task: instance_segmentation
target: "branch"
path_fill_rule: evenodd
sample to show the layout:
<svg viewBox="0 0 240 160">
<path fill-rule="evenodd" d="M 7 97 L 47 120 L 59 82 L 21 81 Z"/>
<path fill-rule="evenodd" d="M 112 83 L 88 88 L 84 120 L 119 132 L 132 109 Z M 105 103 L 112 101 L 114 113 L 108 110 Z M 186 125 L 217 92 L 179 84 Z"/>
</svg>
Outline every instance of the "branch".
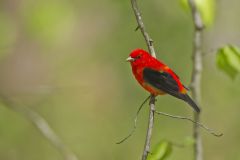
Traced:
<svg viewBox="0 0 240 160">
<path fill-rule="evenodd" d="M 124 138 L 116 143 L 116 144 L 120 144 L 124 142 L 129 138 L 132 136 L 136 129 L 137 125 L 138 116 L 141 110 L 144 105 L 150 98 L 150 96 L 148 96 L 143 102 L 138 109 L 136 113 L 136 115 L 134 121 L 134 126 L 130 133 L 129 134 L 129 135 Z"/>
<path fill-rule="evenodd" d="M 136 0 L 131 0 L 132 8 L 134 12 L 138 25 L 137 29 L 138 27 L 141 31 L 146 42 L 148 49 L 152 56 L 156 58 L 155 50 L 153 45 L 153 41 L 150 37 L 146 31 L 144 24 L 142 20 L 141 14 Z M 151 96 L 149 104 L 150 105 L 149 118 L 147 134 L 145 142 L 144 151 L 143 150 L 142 160 L 146 160 L 150 149 L 150 144 L 152 133 L 153 126 L 154 122 L 154 118 L 155 104 L 155 96 L 151 95 Z"/>
<path fill-rule="evenodd" d="M 190 118 L 181 116 L 173 115 L 166 113 L 158 111 L 155 111 L 156 114 L 163 115 L 168 117 L 177 119 L 186 120 L 191 122 L 200 127 L 204 129 L 208 132 L 214 136 L 219 137 L 223 136 L 223 133 L 217 133 L 212 129 L 209 128 L 203 124 L 199 122 L 195 121 Z"/>
<path fill-rule="evenodd" d="M 155 113 L 159 115 L 161 115 L 172 118 L 176 119 L 185 120 L 189 121 L 198 125 L 214 136 L 219 137 L 223 136 L 223 133 L 217 133 L 212 129 L 209 128 L 203 124 L 199 122 L 197 122 L 193 120 L 190 118 L 181 116 L 173 115 L 163 112 L 157 111 L 155 109 Z M 120 144 L 124 142 L 133 135 L 136 129 L 137 125 L 138 116 L 141 110 L 144 105 L 150 98 L 150 96 L 148 96 L 142 103 L 138 109 L 136 113 L 136 115 L 134 121 L 134 125 L 131 131 L 126 137 L 121 140 L 117 142 L 116 143 L 116 144 Z"/>
<path fill-rule="evenodd" d="M 11 100 L 7 97 L 1 95 L 1 102 L 7 107 L 20 114 L 34 125 L 38 130 L 44 137 L 49 142 L 63 155 L 64 159 L 65 160 L 78 160 L 77 156 L 70 150 L 67 147 L 61 140 L 49 125 L 47 121 L 40 115 L 36 112 L 28 107 L 24 106 L 21 106 L 16 104 Z"/>
<path fill-rule="evenodd" d="M 195 31 L 194 30 L 193 47 L 193 64 L 191 85 L 193 99 L 198 103 L 196 104 L 200 104 L 201 94 L 201 82 L 202 62 L 202 32 L 204 28 L 204 27 L 200 14 L 197 9 L 195 2 L 195 0 L 188 0 L 189 5 L 191 9 L 192 17 L 194 25 Z M 195 124 L 193 128 L 193 136 L 195 140 L 194 149 L 194 156 L 195 160 L 201 160 L 203 159 L 202 142 L 199 129 L 199 126 Z M 194 113 L 194 120 L 198 122 L 200 121 L 200 114 L 198 113 Z"/>
<path fill-rule="evenodd" d="M 136 20 L 138 24 L 137 28 L 136 29 L 136 30 L 139 29 L 141 30 L 141 34 L 142 33 L 147 45 L 148 49 L 152 56 L 156 58 L 156 55 L 155 50 L 153 45 L 153 41 L 150 37 L 148 33 L 146 31 L 144 24 L 142 20 L 141 13 L 137 4 L 137 1 L 135 0 L 131 0 L 132 7 L 136 18 Z"/>
<path fill-rule="evenodd" d="M 145 40 L 148 48 L 148 50 L 151 54 L 152 56 L 156 58 L 156 55 L 155 50 L 153 45 L 153 41 L 148 34 L 145 28 L 140 11 L 138 7 L 137 2 L 136 0 L 131 0 L 132 8 L 134 12 L 138 25 L 137 30 L 138 28 L 140 29 Z M 155 96 L 151 95 L 151 97 L 149 103 L 150 108 L 149 112 L 148 127 L 147 134 L 145 142 L 144 150 L 143 151 L 142 160 L 146 160 L 150 149 L 150 143 L 152 135 L 152 131 L 154 120 L 155 101 Z"/>
<path fill-rule="evenodd" d="M 150 150 L 150 144 L 152 133 L 153 126 L 154 122 L 154 118 L 155 106 L 155 96 L 151 95 L 149 103 L 150 106 L 149 117 L 148 127 L 147 134 L 145 142 L 145 145 L 142 157 L 142 160 L 146 160 L 149 152 Z"/>
</svg>

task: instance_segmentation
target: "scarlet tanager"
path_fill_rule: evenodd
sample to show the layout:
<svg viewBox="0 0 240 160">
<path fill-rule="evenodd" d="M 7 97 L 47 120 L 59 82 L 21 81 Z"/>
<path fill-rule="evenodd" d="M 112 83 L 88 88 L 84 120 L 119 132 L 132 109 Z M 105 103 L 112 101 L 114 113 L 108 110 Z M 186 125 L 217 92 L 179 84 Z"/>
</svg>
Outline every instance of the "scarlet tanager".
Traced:
<svg viewBox="0 0 240 160">
<path fill-rule="evenodd" d="M 188 103 L 196 112 L 200 112 L 200 109 L 194 101 L 188 96 L 187 91 L 188 89 L 181 82 L 178 76 L 166 65 L 160 61 L 153 57 L 146 51 L 142 49 L 134 49 L 130 54 L 127 60 L 131 63 L 132 71 L 136 79 L 142 87 L 153 95 L 155 96 L 160 95 L 167 94 L 171 95 Z"/>
</svg>

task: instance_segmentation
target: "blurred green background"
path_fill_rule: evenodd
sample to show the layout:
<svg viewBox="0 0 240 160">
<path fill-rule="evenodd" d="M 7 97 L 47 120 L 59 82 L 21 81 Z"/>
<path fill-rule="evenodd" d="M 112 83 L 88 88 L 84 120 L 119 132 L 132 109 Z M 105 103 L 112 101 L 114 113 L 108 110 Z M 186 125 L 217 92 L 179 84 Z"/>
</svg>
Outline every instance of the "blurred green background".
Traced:
<svg viewBox="0 0 240 160">
<path fill-rule="evenodd" d="M 114 0 L 91 1 L 83 0 L 0 0 L 0 95 L 6 95 L 14 100 L 31 108 L 41 114 L 66 144 L 83 160 L 132 160 L 139 159 L 142 153 L 146 132 L 148 112 L 148 106 L 146 105 L 140 115 L 136 132 L 128 141 L 120 145 L 114 143 L 128 134 L 132 127 L 135 113 L 139 105 L 149 95 L 136 82 L 131 72 L 130 65 L 124 61 L 133 48 L 146 48 L 142 35 L 134 30 L 137 26 L 129 0 L 118 1 Z M 239 0 L 218 0 L 216 7 L 216 17 L 214 25 L 206 30 L 204 34 L 204 65 L 202 89 L 202 121 L 210 127 L 224 133 L 224 137 L 216 138 L 202 130 L 204 157 L 209 160 L 240 160 L 240 128 L 239 111 L 240 77 L 233 81 L 217 69 L 215 63 L 215 52 L 217 48 L 229 43 L 239 45 L 240 41 Z M 141 0 L 139 4 L 141 8 L 146 28 L 154 41 L 158 58 L 162 60 L 175 70 L 187 86 L 190 82 L 192 65 L 191 60 L 193 26 L 190 17 L 181 7 L 178 0 Z M 61 155 L 38 131 L 33 125 L 22 116 L 1 103 L 0 110 L 0 160 L 57 160 L 62 159 Z M 156 116 L 152 144 L 153 146 L 161 140 L 165 139 L 178 143 L 183 143 L 186 138 L 192 135 L 192 123 Z M 179 115 L 192 116 L 192 110 L 184 103 L 169 96 L 158 97 L 157 110 Z M 191 160 L 194 154 L 191 147 L 180 148 L 175 146 L 169 159 L 176 160 Z"/>
</svg>

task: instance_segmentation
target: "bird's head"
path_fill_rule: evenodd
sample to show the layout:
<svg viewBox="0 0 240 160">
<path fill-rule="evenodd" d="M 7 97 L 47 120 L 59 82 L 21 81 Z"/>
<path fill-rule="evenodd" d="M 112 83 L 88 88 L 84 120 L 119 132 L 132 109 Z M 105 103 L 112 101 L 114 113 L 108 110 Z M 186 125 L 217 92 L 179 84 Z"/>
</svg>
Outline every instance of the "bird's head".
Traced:
<svg viewBox="0 0 240 160">
<path fill-rule="evenodd" d="M 129 56 L 126 60 L 127 61 L 131 63 L 132 65 L 136 65 L 142 63 L 146 60 L 148 60 L 151 56 L 148 52 L 142 49 L 136 49 L 132 51 Z"/>
</svg>

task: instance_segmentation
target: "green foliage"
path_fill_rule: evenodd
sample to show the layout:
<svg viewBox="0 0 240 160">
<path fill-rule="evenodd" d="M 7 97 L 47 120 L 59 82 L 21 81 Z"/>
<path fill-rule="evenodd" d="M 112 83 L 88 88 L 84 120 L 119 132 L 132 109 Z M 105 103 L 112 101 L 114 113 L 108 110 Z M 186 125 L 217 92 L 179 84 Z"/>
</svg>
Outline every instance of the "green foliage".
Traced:
<svg viewBox="0 0 240 160">
<path fill-rule="evenodd" d="M 147 160 L 164 160 L 171 154 L 172 150 L 172 144 L 168 141 L 164 140 L 164 141 L 159 142 L 154 148 L 152 152 L 152 153 L 149 154 Z"/>
<path fill-rule="evenodd" d="M 238 47 L 230 45 L 226 45 L 228 46 L 223 47 L 219 49 L 218 49 L 216 57 L 216 61 L 218 68 L 224 72 L 233 79 L 237 76 L 236 75 L 240 72 L 240 51 Z"/>
<path fill-rule="evenodd" d="M 200 13 L 203 20 L 204 25 L 207 26 L 211 26 L 213 24 L 215 16 L 215 8 L 216 4 L 215 0 L 194 0 L 196 1 L 196 5 Z M 190 10 L 188 0 L 180 0 L 181 3 L 184 9 L 188 11 Z"/>
</svg>

